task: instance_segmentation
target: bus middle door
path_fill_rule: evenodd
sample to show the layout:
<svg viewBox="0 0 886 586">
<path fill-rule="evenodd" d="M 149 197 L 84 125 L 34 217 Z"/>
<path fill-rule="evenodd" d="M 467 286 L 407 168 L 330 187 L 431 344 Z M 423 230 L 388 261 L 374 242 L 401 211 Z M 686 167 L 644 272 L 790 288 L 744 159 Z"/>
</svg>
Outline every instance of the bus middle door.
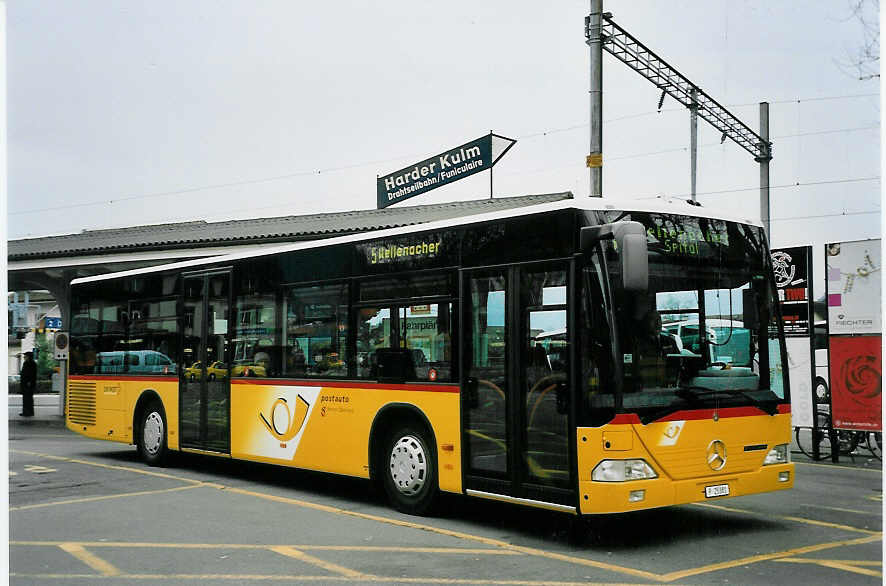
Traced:
<svg viewBox="0 0 886 586">
<path fill-rule="evenodd" d="M 184 364 L 180 371 L 180 436 L 182 448 L 223 453 L 230 453 L 230 393 L 228 324 L 231 304 L 231 275 L 229 271 L 187 275 L 184 279 L 184 317 L 182 346 L 184 354 Z"/>
<path fill-rule="evenodd" d="M 463 272 L 464 325 L 462 398 L 465 486 L 467 494 L 572 512 L 576 511 L 570 424 L 571 401 L 569 387 L 569 337 L 567 315 L 567 262 Z"/>
</svg>

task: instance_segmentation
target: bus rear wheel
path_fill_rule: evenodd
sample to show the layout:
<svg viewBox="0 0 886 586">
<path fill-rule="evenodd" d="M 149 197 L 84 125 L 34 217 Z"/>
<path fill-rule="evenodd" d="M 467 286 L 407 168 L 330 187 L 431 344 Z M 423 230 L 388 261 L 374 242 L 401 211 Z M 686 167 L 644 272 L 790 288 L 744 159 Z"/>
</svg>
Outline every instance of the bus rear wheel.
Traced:
<svg viewBox="0 0 886 586">
<path fill-rule="evenodd" d="M 436 456 L 433 444 L 429 441 L 427 432 L 417 425 L 405 425 L 396 429 L 389 435 L 380 458 L 385 491 L 392 505 L 399 511 L 414 515 L 426 515 L 432 511 L 438 496 L 438 477 Z"/>
<path fill-rule="evenodd" d="M 155 401 L 149 404 L 142 412 L 140 419 L 138 443 L 138 450 L 141 458 L 150 466 L 159 466 L 164 463 L 167 455 L 167 429 L 165 415 L 161 404 Z"/>
</svg>

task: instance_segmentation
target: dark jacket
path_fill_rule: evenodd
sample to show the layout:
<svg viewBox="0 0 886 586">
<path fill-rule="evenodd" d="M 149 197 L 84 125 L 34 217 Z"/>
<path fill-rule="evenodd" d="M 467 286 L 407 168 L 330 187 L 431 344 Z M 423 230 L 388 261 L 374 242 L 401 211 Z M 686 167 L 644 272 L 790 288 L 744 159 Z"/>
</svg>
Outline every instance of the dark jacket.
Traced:
<svg viewBox="0 0 886 586">
<path fill-rule="evenodd" d="M 28 359 L 23 364 L 21 368 L 20 375 L 22 388 L 28 390 L 32 390 L 36 387 L 37 375 L 37 363 L 32 359 Z"/>
</svg>

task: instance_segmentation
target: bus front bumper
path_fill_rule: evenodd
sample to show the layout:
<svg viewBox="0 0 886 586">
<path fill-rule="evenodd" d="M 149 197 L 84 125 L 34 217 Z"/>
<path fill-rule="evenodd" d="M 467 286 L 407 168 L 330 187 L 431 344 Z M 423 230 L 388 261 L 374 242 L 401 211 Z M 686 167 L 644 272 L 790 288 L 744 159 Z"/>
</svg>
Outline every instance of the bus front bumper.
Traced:
<svg viewBox="0 0 886 586">
<path fill-rule="evenodd" d="M 583 480 L 579 482 L 579 509 L 582 514 L 595 514 L 616 513 L 698 502 L 715 502 L 734 497 L 793 488 L 795 471 L 793 463 L 767 465 L 756 471 L 683 480 L 675 480 L 660 477 L 653 479 L 622 482 L 602 482 Z"/>
</svg>

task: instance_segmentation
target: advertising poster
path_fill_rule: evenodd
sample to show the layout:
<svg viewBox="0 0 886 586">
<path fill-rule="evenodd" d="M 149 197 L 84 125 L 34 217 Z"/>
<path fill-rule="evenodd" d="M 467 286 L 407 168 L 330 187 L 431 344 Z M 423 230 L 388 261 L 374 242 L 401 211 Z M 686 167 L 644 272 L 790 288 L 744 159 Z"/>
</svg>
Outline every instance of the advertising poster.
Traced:
<svg viewBox="0 0 886 586">
<path fill-rule="evenodd" d="M 831 336 L 829 341 L 830 345 L 830 362 L 829 364 L 833 427 L 840 429 L 870 431 L 882 431 L 881 402 L 882 379 L 881 364 L 882 356 L 881 335 L 865 336 Z"/>
<path fill-rule="evenodd" d="M 809 288 L 809 262 L 811 254 L 811 247 L 798 247 L 775 249 L 771 250 L 771 258 L 785 333 L 786 337 L 810 337 L 809 301 L 810 297 Z"/>
<path fill-rule="evenodd" d="M 809 338 L 787 338 L 786 343 L 788 358 L 789 377 L 791 390 L 791 414 L 793 427 L 813 427 L 813 406 L 811 352 Z"/>
<path fill-rule="evenodd" d="M 825 246 L 825 254 L 827 277 L 827 298 L 829 335 L 881 333 L 881 240 L 871 240 L 829 244 Z"/>
</svg>

